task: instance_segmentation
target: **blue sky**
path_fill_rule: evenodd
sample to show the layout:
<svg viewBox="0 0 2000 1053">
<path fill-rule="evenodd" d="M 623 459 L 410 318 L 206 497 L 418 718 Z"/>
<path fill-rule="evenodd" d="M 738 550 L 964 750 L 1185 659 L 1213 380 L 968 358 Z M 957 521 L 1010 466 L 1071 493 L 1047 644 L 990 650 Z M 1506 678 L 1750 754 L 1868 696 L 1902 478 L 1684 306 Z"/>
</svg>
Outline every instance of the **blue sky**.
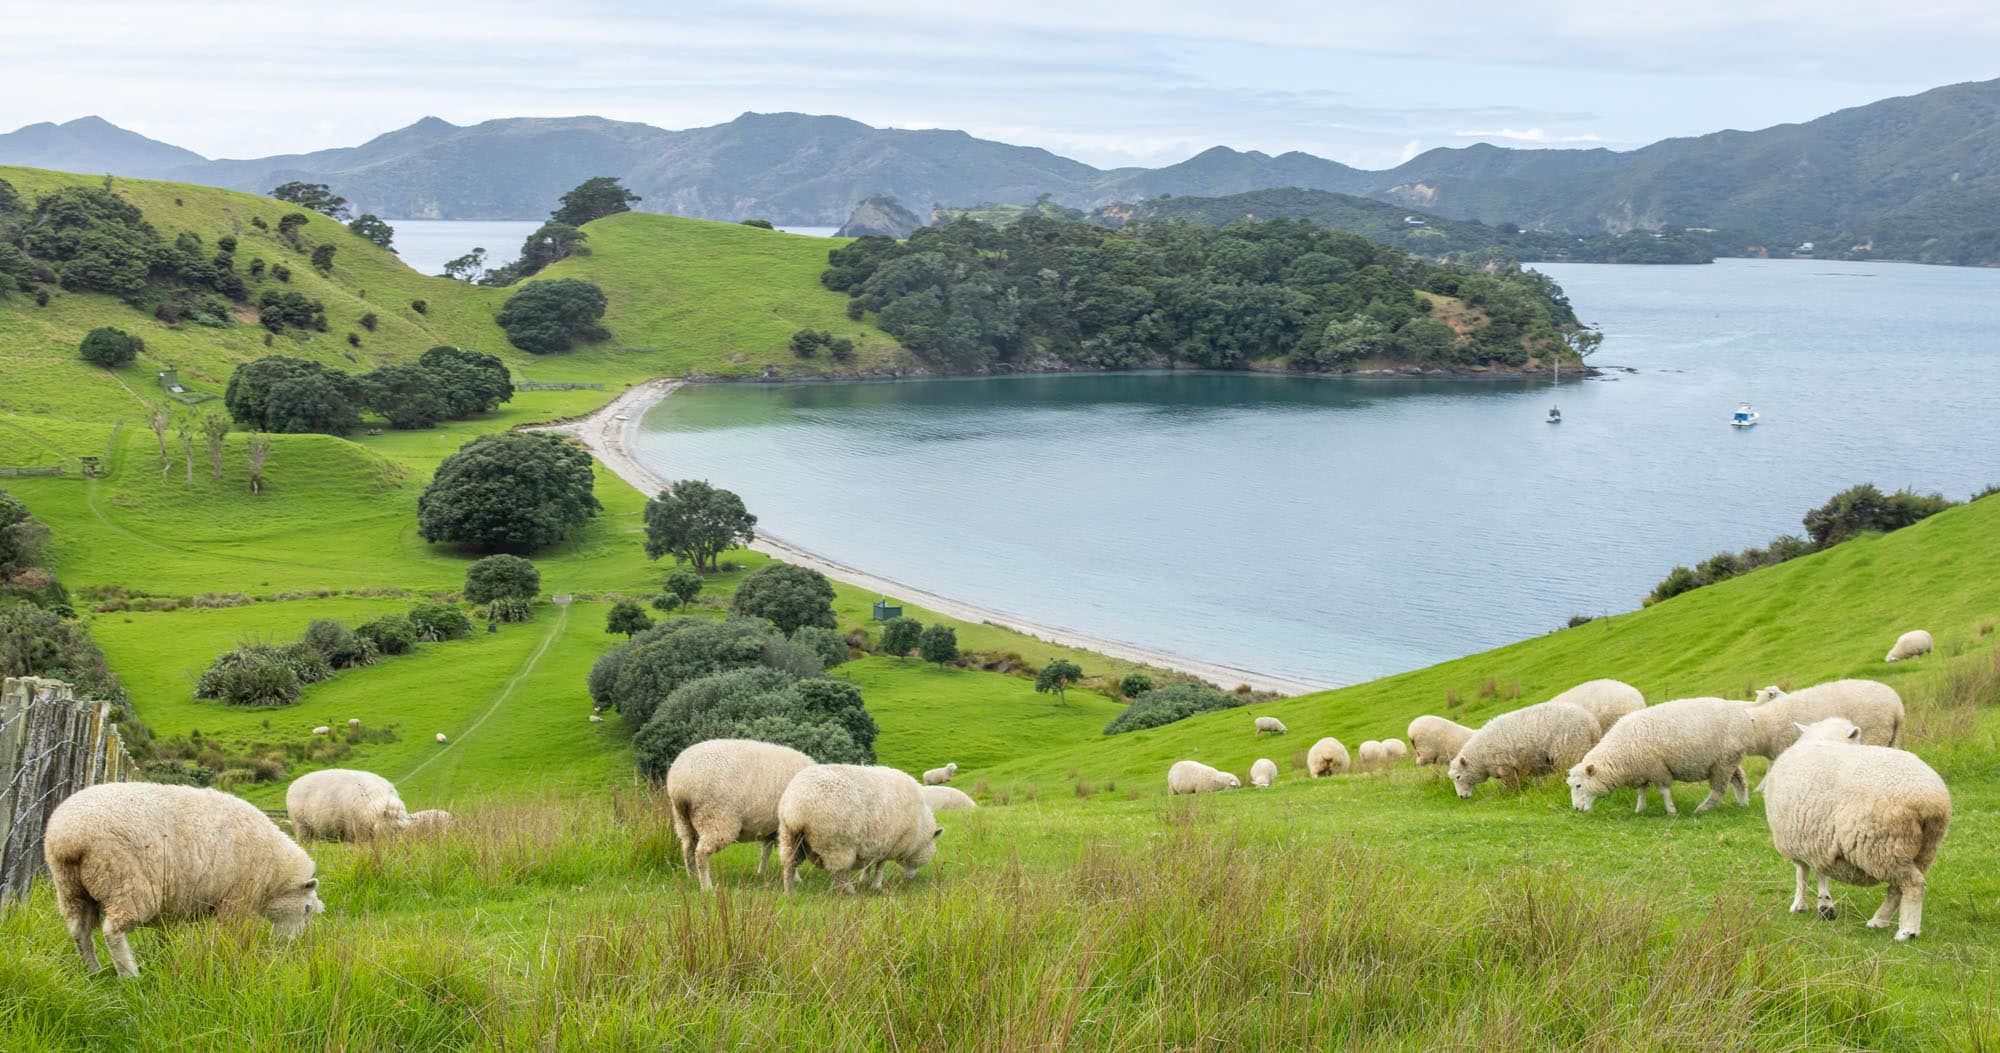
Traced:
<svg viewBox="0 0 2000 1053">
<path fill-rule="evenodd" d="M 719 123 L 747 110 L 837 113 L 880 126 L 961 128 L 979 136 L 1038 146 L 1100 165 L 1171 163 L 1216 143 L 1276 153 L 1296 149 L 1365 167 L 1387 167 L 1424 149 L 1486 141 L 1502 145 L 1629 148 L 1670 136 L 1766 126 L 1951 82 L 2000 77 L 2000 4 L 1987 0 L 1674 0 L 1528 0 L 1341 5 L 1320 0 L 1181 3 L 1164 0 L 1012 0 L 1005 4 L 903 0 L 770 0 L 754 4 L 363 0 L 307 4 L 284 0 L 69 0 L 10 9 L 0 30 L 0 129 L 91 114 L 210 156 L 253 156 L 353 144 L 430 114 L 463 124 L 495 117 L 592 114 L 677 128 Z"/>
</svg>

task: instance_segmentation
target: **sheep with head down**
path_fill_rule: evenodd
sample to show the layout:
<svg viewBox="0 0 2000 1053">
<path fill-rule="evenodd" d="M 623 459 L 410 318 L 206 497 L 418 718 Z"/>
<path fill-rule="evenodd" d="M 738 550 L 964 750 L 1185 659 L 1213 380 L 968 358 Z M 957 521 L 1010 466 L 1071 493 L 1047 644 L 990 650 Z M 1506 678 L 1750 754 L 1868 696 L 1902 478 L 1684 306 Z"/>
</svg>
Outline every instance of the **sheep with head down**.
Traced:
<svg viewBox="0 0 2000 1053">
<path fill-rule="evenodd" d="M 1596 717 L 1580 707 L 1566 703 L 1543 702 L 1496 716 L 1475 732 L 1450 762 L 1449 772 L 1459 798 L 1470 799 L 1476 785 L 1493 778 L 1511 781 L 1568 769 L 1601 738 L 1602 730 Z"/>
<path fill-rule="evenodd" d="M 412 819 L 392 782 L 375 773 L 350 769 L 326 769 L 302 775 L 288 786 L 285 799 L 287 813 L 296 835 L 302 840 L 362 841 L 382 838 L 406 829 Z"/>
<path fill-rule="evenodd" d="M 1336 737 L 1322 737 L 1307 752 L 1307 770 L 1309 777 L 1316 779 L 1347 772 L 1351 765 L 1351 758 L 1346 748 Z"/>
<path fill-rule="evenodd" d="M 1285 724 L 1276 717 L 1266 716 L 1258 716 L 1254 722 L 1255 733 L 1260 735 L 1268 733 L 1273 734 L 1285 734 L 1288 730 Z"/>
<path fill-rule="evenodd" d="M 1913 630 L 1900 635 L 1883 661 L 1892 663 L 1917 657 L 1932 652 L 1934 644 L 1931 634 L 1924 630 Z"/>
<path fill-rule="evenodd" d="M 923 797 L 934 813 L 955 810 L 975 810 L 978 806 L 974 799 L 962 791 L 950 786 L 927 785 L 922 787 Z"/>
<path fill-rule="evenodd" d="M 665 783 L 674 828 L 682 847 L 684 865 L 704 891 L 714 889 L 711 860 L 718 851 L 741 840 L 762 843 L 756 874 L 762 874 L 779 837 L 779 804 L 793 777 L 814 763 L 810 756 L 790 747 L 748 739 L 712 739 L 698 742 L 681 751 L 670 764 Z"/>
<path fill-rule="evenodd" d="M 1274 784 L 1278 776 L 1278 769 L 1275 762 L 1267 758 L 1261 758 L 1254 762 L 1250 770 L 1250 785 L 1254 788 L 1268 788 Z"/>
<path fill-rule="evenodd" d="M 1405 743 L 1398 739 L 1391 738 L 1381 742 L 1385 765 L 1391 765 L 1408 756 L 1409 752 Z"/>
<path fill-rule="evenodd" d="M 787 893 L 797 888 L 799 865 L 811 861 L 828 872 L 837 891 L 853 894 L 857 880 L 874 871 L 872 888 L 880 890 L 889 864 L 899 865 L 910 878 L 936 854 L 936 840 L 942 832 L 917 780 L 900 770 L 881 766 L 822 764 L 805 768 L 790 780 L 778 804 L 778 848 Z"/>
<path fill-rule="evenodd" d="M 1377 770 L 1385 763 L 1385 751 L 1382 743 L 1376 740 L 1365 740 L 1357 747 L 1355 771 L 1366 772 Z"/>
<path fill-rule="evenodd" d="M 1474 733 L 1473 729 L 1436 715 L 1424 715 L 1413 720 L 1406 731 L 1418 765 L 1448 764 Z"/>
<path fill-rule="evenodd" d="M 1208 765 L 1193 760 L 1183 760 L 1172 765 L 1169 771 L 1168 782 L 1171 795 L 1198 794 L 1240 788 L 1241 780 L 1234 774 L 1223 772 Z"/>
<path fill-rule="evenodd" d="M 1560 693 L 1549 701 L 1575 705 L 1584 709 L 1598 719 L 1601 729 L 1608 730 L 1620 717 L 1644 708 L 1646 704 L 1643 694 L 1629 684 L 1613 679 L 1604 678 L 1583 682 Z"/>
<path fill-rule="evenodd" d="M 1590 812 L 1595 800 L 1618 788 L 1634 787 L 1637 794 L 1636 811 L 1644 812 L 1647 787 L 1657 789 L 1668 815 L 1677 814 L 1671 791 L 1673 781 L 1707 781 L 1711 793 L 1695 811 L 1700 815 L 1724 799 L 1733 786 L 1740 802 L 1747 804 L 1748 788 L 1740 763 L 1754 737 L 1752 724 L 1744 704 L 1716 698 L 1674 700 L 1622 717 L 1567 773 L 1574 808 Z"/>
<path fill-rule="evenodd" d="M 1754 733 L 1749 753 L 1774 759 L 1798 738 L 1799 728 L 1833 716 L 1846 719 L 1860 727 L 1862 745 L 1897 746 L 1907 714 L 1899 693 L 1889 685 L 1867 679 L 1845 679 L 1819 684 L 1795 692 L 1783 693 L 1744 707 L 1752 720 Z"/>
</svg>

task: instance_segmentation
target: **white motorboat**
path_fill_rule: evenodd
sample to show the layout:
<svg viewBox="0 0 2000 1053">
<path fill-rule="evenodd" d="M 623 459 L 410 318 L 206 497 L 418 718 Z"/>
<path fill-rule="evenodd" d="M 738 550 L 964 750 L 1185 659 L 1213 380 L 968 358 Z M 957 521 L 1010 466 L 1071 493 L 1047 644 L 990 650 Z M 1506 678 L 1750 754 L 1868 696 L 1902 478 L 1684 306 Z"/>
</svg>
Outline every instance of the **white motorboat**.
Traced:
<svg viewBox="0 0 2000 1053">
<path fill-rule="evenodd" d="M 1731 419 L 1732 426 L 1739 428 L 1747 428 L 1755 426 L 1760 419 L 1760 414 L 1752 408 L 1750 404 L 1746 402 L 1739 404 Z"/>
</svg>

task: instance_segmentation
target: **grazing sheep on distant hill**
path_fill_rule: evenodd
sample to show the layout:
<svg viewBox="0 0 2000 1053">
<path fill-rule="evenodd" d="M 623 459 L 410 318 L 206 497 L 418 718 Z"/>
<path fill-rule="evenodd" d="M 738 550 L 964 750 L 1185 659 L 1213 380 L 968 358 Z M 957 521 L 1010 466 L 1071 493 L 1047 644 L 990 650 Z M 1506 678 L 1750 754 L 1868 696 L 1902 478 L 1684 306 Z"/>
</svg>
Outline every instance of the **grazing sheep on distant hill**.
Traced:
<svg viewBox="0 0 2000 1053">
<path fill-rule="evenodd" d="M 446 742 L 447 738 L 446 734 L 442 732 L 438 732 L 435 736 L 435 741 L 441 744 Z"/>
<path fill-rule="evenodd" d="M 1474 733 L 1474 729 L 1435 715 L 1423 715 L 1410 722 L 1407 732 L 1418 765 L 1447 764 L 1459 752 Z"/>
<path fill-rule="evenodd" d="M 1324 737 L 1316 742 L 1309 750 L 1307 756 L 1307 768 L 1310 778 L 1316 778 L 1345 773 L 1350 767 L 1350 755 L 1342 743 L 1334 737 Z"/>
<path fill-rule="evenodd" d="M 941 830 L 925 800 L 920 784 L 906 773 L 888 767 L 830 764 L 810 766 L 794 776 L 779 802 L 779 851 L 787 893 L 796 888 L 798 865 L 810 860 L 828 872 L 837 890 L 853 894 L 856 870 L 863 874 L 874 867 L 873 889 L 880 889 L 889 863 L 899 864 L 908 878 L 933 857 Z"/>
<path fill-rule="evenodd" d="M 316 736 L 324 736 L 330 734 L 331 730 L 330 726 L 323 725 L 314 727 L 311 733 Z"/>
<path fill-rule="evenodd" d="M 747 739 L 711 739 L 693 744 L 676 756 L 667 773 L 666 784 L 673 825 L 682 847 L 685 866 L 704 891 L 714 888 L 710 858 L 718 851 L 741 840 L 762 842 L 757 872 L 761 876 L 779 836 L 779 803 L 793 777 L 814 763 L 809 755 L 785 746 Z"/>
<path fill-rule="evenodd" d="M 1952 801 L 1947 787 L 1937 773 L 1915 755 L 1899 749 L 1857 744 L 1862 731 L 1851 722 L 1835 716 L 1806 727 L 1794 746 L 1774 761 L 1763 784 L 1768 822 L 1776 850 L 1795 865 L 1796 884 L 1792 912 L 1805 912 L 1808 874 L 1818 872 L 1817 909 L 1823 919 L 1835 916 L 1828 879 L 1864 886 L 1887 882 L 1889 889 L 1882 905 L 1866 925 L 1875 929 L 1897 923 L 1896 941 L 1908 940 L 1920 935 L 1927 874 L 1949 825 Z"/>
<path fill-rule="evenodd" d="M 970 796 L 955 788 L 947 786 L 923 786 L 922 791 L 925 802 L 929 805 L 933 812 L 976 809 L 978 805 Z"/>
<path fill-rule="evenodd" d="M 376 773 L 347 769 L 327 769 L 302 775 L 288 786 L 284 802 L 296 836 L 302 840 L 364 841 L 382 837 L 402 831 L 412 820 L 392 783 Z"/>
<path fill-rule="evenodd" d="M 953 762 L 941 768 L 929 769 L 922 774 L 922 782 L 926 785 L 942 785 L 948 783 L 955 775 L 959 766 Z"/>
<path fill-rule="evenodd" d="M 1195 794 L 1240 788 L 1241 780 L 1233 774 L 1226 773 L 1202 763 L 1190 760 L 1183 760 L 1171 766 L 1168 779 L 1170 795 Z"/>
<path fill-rule="evenodd" d="M 1408 748 L 1400 739 L 1393 739 L 1383 740 L 1381 744 L 1384 754 L 1385 764 L 1393 764 L 1408 756 Z"/>
<path fill-rule="evenodd" d="M 1250 771 L 1250 783 L 1253 788 L 1268 788 L 1273 784 L 1278 776 L 1278 769 L 1276 763 L 1266 758 L 1261 758 L 1252 764 Z"/>
<path fill-rule="evenodd" d="M 1644 812 L 1647 786 L 1657 788 L 1669 815 L 1677 814 L 1671 791 L 1673 781 L 1708 781 L 1711 793 L 1695 810 L 1700 815 L 1725 798 L 1731 785 L 1736 787 L 1739 803 L 1748 803 L 1748 788 L 1740 763 L 1755 734 L 1745 705 L 1713 697 L 1672 701 L 1638 711 L 1618 721 L 1567 774 L 1574 808 L 1589 812 L 1595 800 L 1620 787 L 1636 787 L 1638 812 Z"/>
<path fill-rule="evenodd" d="M 1358 746 L 1356 756 L 1357 761 L 1356 770 L 1360 772 L 1366 772 L 1375 770 L 1382 766 L 1385 760 L 1385 753 L 1382 743 L 1376 740 L 1365 740 Z"/>
<path fill-rule="evenodd" d="M 1267 716 L 1260 716 L 1255 719 L 1254 725 L 1256 734 L 1272 733 L 1277 734 L 1285 734 L 1288 729 L 1278 718 Z"/>
<path fill-rule="evenodd" d="M 1924 630 L 1914 630 L 1902 634 L 1885 657 L 1885 662 L 1895 662 L 1920 656 L 1932 652 L 1934 644 L 1931 634 Z"/>
<path fill-rule="evenodd" d="M 1601 729 L 1608 730 L 1620 717 L 1644 708 L 1646 704 L 1643 694 L 1629 684 L 1613 679 L 1596 679 L 1575 686 L 1555 696 L 1550 701 L 1567 703 L 1581 707 L 1598 719 Z"/>
<path fill-rule="evenodd" d="M 204 788 L 127 782 L 101 784 L 76 792 L 56 807 L 45 828 L 44 853 L 58 904 L 88 972 L 99 969 L 91 931 L 101 926 L 117 974 L 134 977 L 139 971 L 126 934 L 136 926 L 214 915 L 267 917 L 280 939 L 298 936 L 311 916 L 323 911 L 312 859 L 257 808 L 235 796 Z"/>
<path fill-rule="evenodd" d="M 347 722 L 350 729 L 355 729 L 360 727 L 362 722 L 359 718 L 350 718 Z"/>
<path fill-rule="evenodd" d="M 1496 716 L 1471 736 L 1450 763 L 1450 773 L 1457 795 L 1470 800 L 1474 787 L 1492 777 L 1510 781 L 1567 769 L 1596 743 L 1603 732 L 1595 716 L 1580 707 L 1566 703 L 1543 702 Z"/>
<path fill-rule="evenodd" d="M 1799 737 L 1799 725 L 1809 725 L 1830 717 L 1843 717 L 1860 727 L 1862 745 L 1895 746 L 1900 743 L 1900 731 L 1905 719 L 1905 707 L 1897 691 L 1884 683 L 1864 679 L 1845 679 L 1812 686 L 1745 707 L 1755 727 L 1749 753 L 1774 759 Z"/>
</svg>

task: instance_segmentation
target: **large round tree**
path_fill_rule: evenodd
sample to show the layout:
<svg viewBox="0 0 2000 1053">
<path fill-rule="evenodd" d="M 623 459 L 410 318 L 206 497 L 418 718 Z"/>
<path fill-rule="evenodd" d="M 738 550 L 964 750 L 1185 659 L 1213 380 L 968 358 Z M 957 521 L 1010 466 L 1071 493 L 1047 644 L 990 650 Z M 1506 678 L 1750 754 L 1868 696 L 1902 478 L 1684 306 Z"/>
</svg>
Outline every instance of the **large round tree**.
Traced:
<svg viewBox="0 0 2000 1053">
<path fill-rule="evenodd" d="M 580 447 L 555 435 L 522 432 L 482 436 L 466 444 L 441 464 L 433 480 L 418 500 L 419 534 L 427 541 L 453 543 L 479 551 L 528 552 L 561 542 L 601 508 L 592 492 L 593 478 L 590 455 Z"/>
<path fill-rule="evenodd" d="M 815 626 L 828 629 L 836 628 L 837 624 L 832 604 L 836 594 L 827 579 L 817 570 L 773 561 L 751 573 L 740 584 L 731 604 L 731 614 L 765 618 L 787 635 L 804 626 Z"/>
</svg>

